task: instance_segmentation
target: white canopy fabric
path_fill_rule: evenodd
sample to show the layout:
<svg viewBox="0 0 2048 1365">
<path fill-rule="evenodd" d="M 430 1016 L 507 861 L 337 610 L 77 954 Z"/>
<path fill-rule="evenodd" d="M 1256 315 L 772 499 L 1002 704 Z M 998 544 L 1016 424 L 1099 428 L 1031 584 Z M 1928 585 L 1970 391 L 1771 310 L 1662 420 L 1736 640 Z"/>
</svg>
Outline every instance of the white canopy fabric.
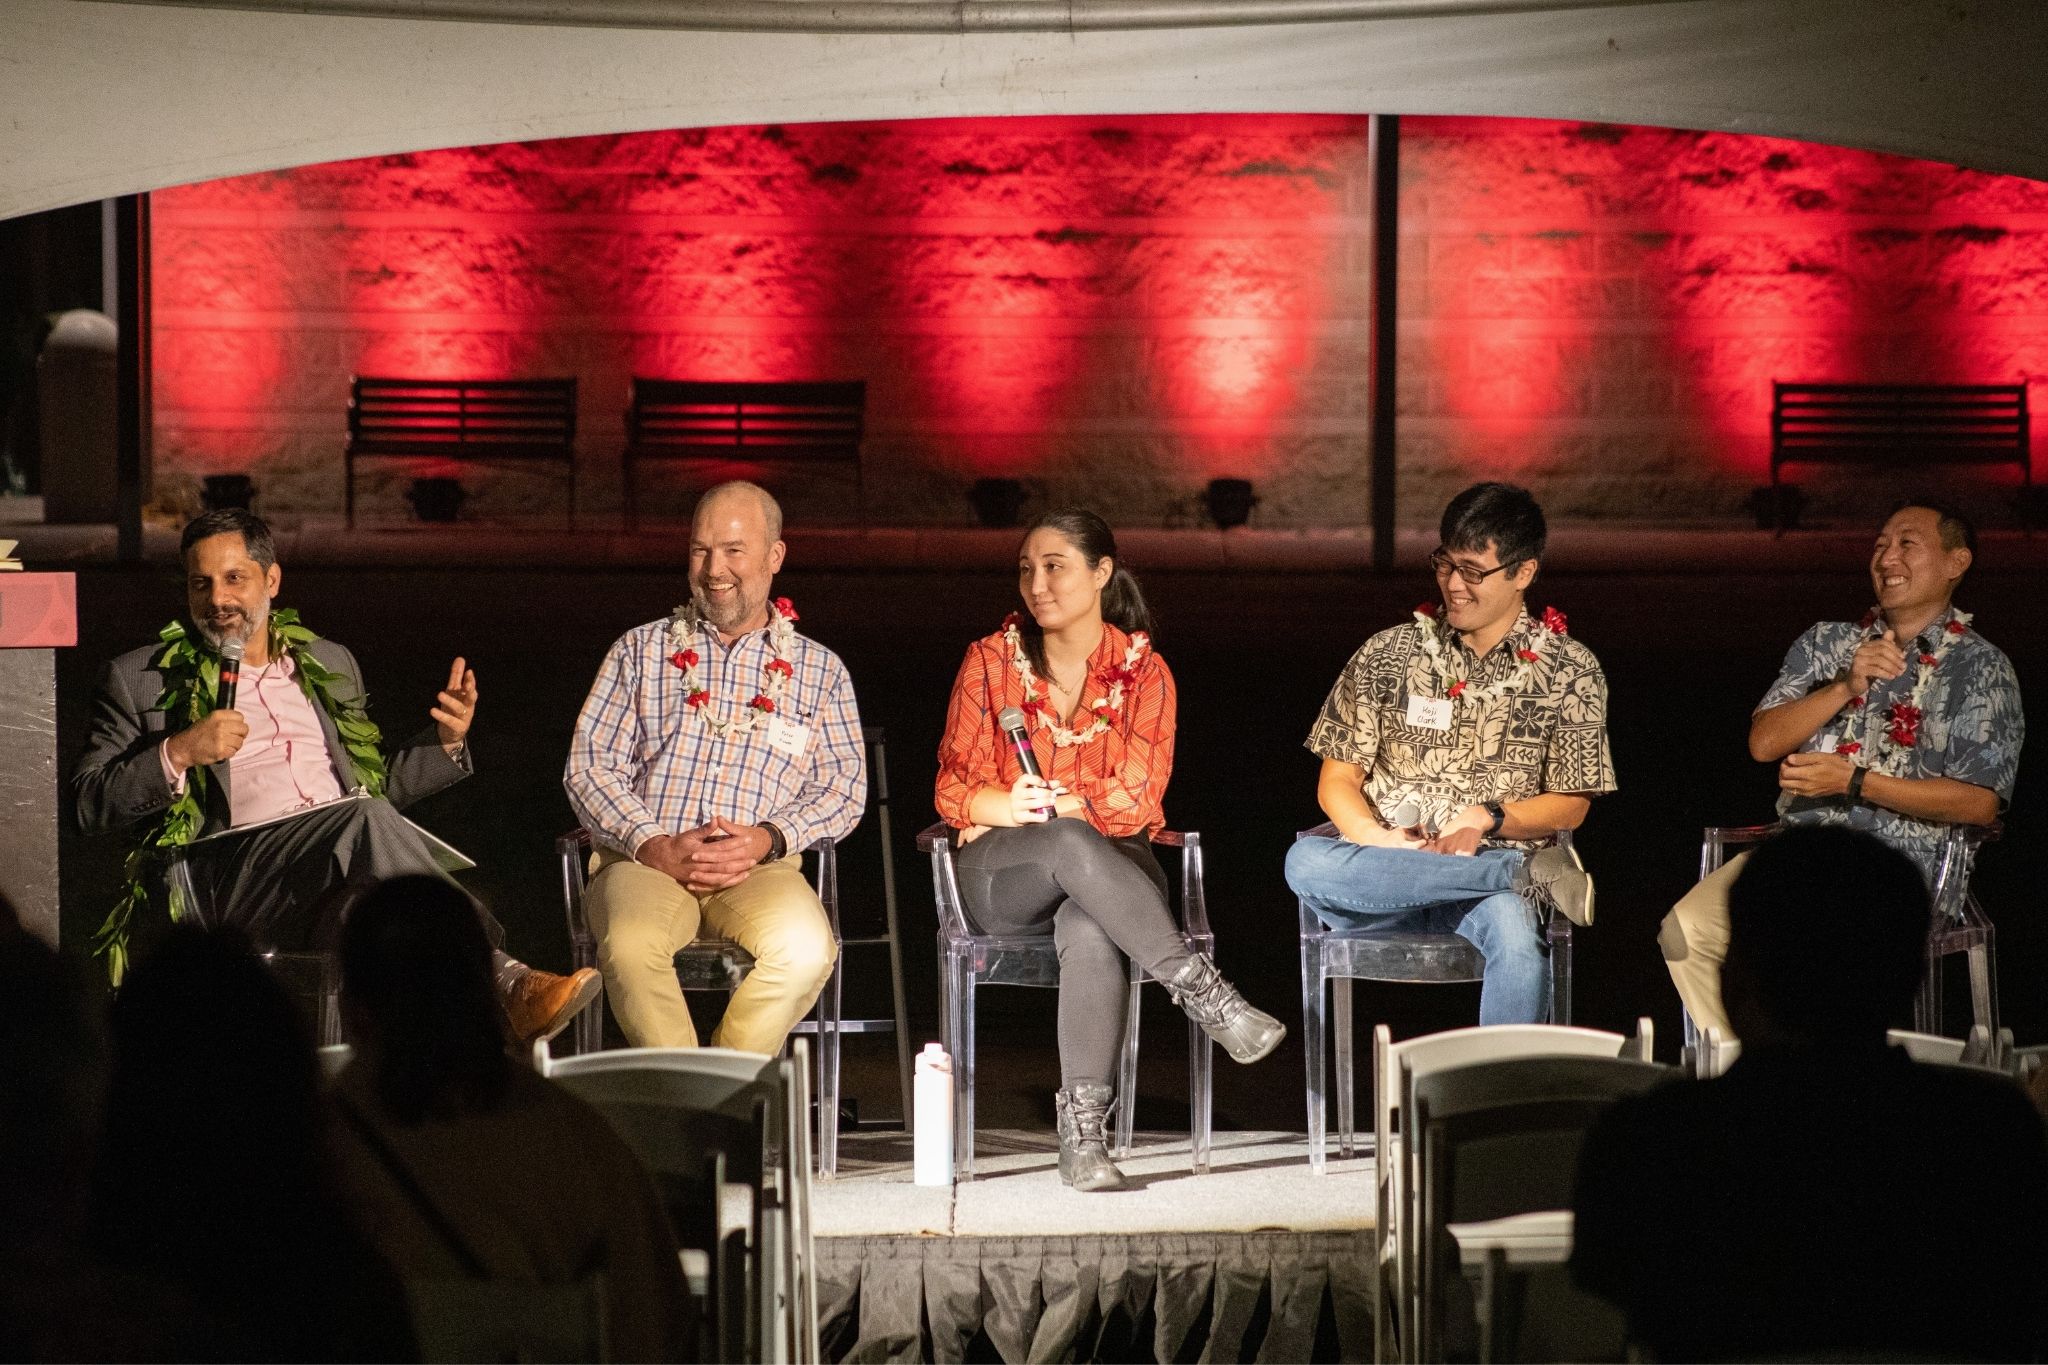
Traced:
<svg viewBox="0 0 2048 1365">
<path fill-rule="evenodd" d="M 1111 31 L 908 33 L 737 32 L 353 16 L 244 9 L 88 0 L 7 0 L 0 8 L 0 218 L 179 183 L 332 160 L 439 147 L 676 127 L 959 116 L 1221 112 L 1431 113 L 1529 116 L 1763 133 L 1914 155 L 1995 171 L 2048 178 L 2048 87 L 2037 68 L 2048 47 L 2048 4 L 2024 0 L 1706 0 L 1509 13 Z M 814 0 L 824 23 L 838 5 Z"/>
</svg>

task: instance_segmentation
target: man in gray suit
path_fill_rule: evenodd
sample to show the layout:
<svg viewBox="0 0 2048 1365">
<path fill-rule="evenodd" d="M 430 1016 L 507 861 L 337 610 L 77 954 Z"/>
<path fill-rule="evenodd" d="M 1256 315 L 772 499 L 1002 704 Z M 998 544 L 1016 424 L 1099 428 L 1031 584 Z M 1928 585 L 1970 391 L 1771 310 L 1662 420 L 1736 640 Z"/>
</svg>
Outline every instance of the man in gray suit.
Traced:
<svg viewBox="0 0 2048 1365">
<path fill-rule="evenodd" d="M 247 511 L 223 508 L 190 522 L 180 540 L 193 645 L 211 654 L 232 640 L 244 647 L 240 687 L 232 707 L 201 707 L 198 719 L 157 706 L 173 678 L 164 641 L 128 652 L 109 664 L 96 697 L 88 747 L 70 781 L 79 826 L 91 833 L 155 822 L 183 796 L 195 770 L 203 770 L 198 838 L 243 828 L 244 832 L 194 845 L 186 855 L 204 919 L 241 928 L 261 947 L 296 951 L 331 947 L 337 926 L 324 922 L 340 891 L 411 873 L 440 874 L 432 850 L 397 809 L 447 788 L 474 771 L 466 740 L 478 701 L 475 673 L 458 657 L 422 731 L 382 752 L 383 795 L 369 796 L 376 751 L 364 744 L 361 670 L 352 653 L 336 642 L 313 636 L 286 647 L 270 616 L 282 576 L 268 525 Z M 530 968 L 502 952 L 503 928 L 478 907 L 494 949 L 498 988 L 515 1038 L 553 1037 L 598 993 L 602 979 L 590 968 L 566 978 Z"/>
</svg>

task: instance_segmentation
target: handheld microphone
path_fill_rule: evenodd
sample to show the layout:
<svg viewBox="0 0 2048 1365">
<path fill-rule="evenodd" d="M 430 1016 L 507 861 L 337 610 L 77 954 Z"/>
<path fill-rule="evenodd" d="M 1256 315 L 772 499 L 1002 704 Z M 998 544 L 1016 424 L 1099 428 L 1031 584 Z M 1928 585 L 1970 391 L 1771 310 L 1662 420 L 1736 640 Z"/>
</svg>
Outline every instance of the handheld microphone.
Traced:
<svg viewBox="0 0 2048 1365">
<path fill-rule="evenodd" d="M 245 649 L 241 642 L 230 640 L 223 642 L 219 649 L 220 659 L 219 682 L 216 699 L 216 709 L 226 710 L 234 708 L 239 680 L 239 672 Z"/>
<path fill-rule="evenodd" d="M 1403 800 L 1387 813 L 1387 817 L 1394 829 L 1404 831 L 1423 826 L 1424 812 L 1419 802 L 1413 796 Z M 1430 826 L 1422 831 L 1433 838 L 1437 832 L 1432 821 Z"/>
<path fill-rule="evenodd" d="M 998 713 L 997 722 L 1018 757 L 1022 770 L 1026 775 L 1042 778 L 1042 774 L 1029 739 L 1025 716 L 1019 707 L 1005 707 Z M 1057 813 L 1052 806 L 1038 807 L 1050 819 Z"/>
</svg>

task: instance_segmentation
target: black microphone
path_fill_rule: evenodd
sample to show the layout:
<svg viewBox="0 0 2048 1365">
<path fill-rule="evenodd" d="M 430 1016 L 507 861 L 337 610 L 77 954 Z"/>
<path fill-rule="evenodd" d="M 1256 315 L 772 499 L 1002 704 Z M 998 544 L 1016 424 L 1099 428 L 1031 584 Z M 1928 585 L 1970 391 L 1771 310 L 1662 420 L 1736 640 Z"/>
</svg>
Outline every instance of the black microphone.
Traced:
<svg viewBox="0 0 2048 1365">
<path fill-rule="evenodd" d="M 220 658 L 219 682 L 216 700 L 216 709 L 227 710 L 234 709 L 239 680 L 239 672 L 244 652 L 244 645 L 237 641 L 230 640 L 222 643 L 219 650 Z"/>
<path fill-rule="evenodd" d="M 1007 706 L 998 713 L 997 722 L 1016 754 L 1024 773 L 1033 777 L 1043 777 L 1028 735 L 1026 719 L 1020 708 Z M 1046 814 L 1049 820 L 1055 816 L 1056 808 L 1049 805 L 1036 808 Z"/>
</svg>

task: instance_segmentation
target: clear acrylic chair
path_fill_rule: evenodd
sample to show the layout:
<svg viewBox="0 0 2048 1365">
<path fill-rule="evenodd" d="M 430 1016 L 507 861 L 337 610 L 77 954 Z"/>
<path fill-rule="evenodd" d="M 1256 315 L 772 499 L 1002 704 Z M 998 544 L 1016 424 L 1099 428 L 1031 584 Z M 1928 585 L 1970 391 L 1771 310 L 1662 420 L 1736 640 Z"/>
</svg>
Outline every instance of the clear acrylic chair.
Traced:
<svg viewBox="0 0 2048 1365">
<path fill-rule="evenodd" d="M 1972 1026 L 1980 1026 L 1995 1040 L 1999 1032 L 1994 928 L 1969 886 L 1977 850 L 2000 837 L 2002 826 L 1995 822 L 1987 826 L 1949 825 L 1937 850 L 1930 893 L 1933 909 L 1926 945 L 1926 965 L 1914 1011 L 1915 1031 L 1938 1034 L 1943 1028 L 1942 959 L 1958 953 L 1966 955 L 1972 1002 Z M 1731 852 L 1749 849 L 1787 827 L 1782 824 L 1704 828 L 1699 877 L 1703 880 L 1722 868 Z M 1685 1047 L 1696 1051 L 1700 1042 L 1698 1028 L 1688 1012 L 1682 1014 Z"/>
<path fill-rule="evenodd" d="M 343 1043 L 339 999 L 339 966 L 334 954 L 329 952 L 264 949 L 258 954 L 266 967 L 303 1010 L 314 1031 L 316 1044 L 325 1048 Z M 208 904 L 199 892 L 183 849 L 174 850 L 164 865 L 164 883 L 172 920 L 212 928 Z"/>
<path fill-rule="evenodd" d="M 1485 961 L 1476 947 L 1453 932 L 1330 928 L 1304 903 L 1298 902 L 1310 1162 L 1315 1174 L 1326 1170 L 1327 1125 L 1325 1052 L 1329 1041 L 1324 1006 L 1326 987 L 1330 999 L 1327 1026 L 1333 1032 L 1339 1155 L 1349 1158 L 1355 1150 L 1355 1088 L 1351 985 L 1352 979 L 1410 983 L 1482 981 Z M 1551 969 L 1551 1023 L 1569 1026 L 1572 1009 L 1572 924 L 1563 915 L 1544 910 L 1543 932 Z M 1335 825 L 1327 822 L 1295 837 L 1336 836 Z M 1576 856 L 1569 831 L 1558 833 L 1556 843 Z"/>
<path fill-rule="evenodd" d="M 817 1032 L 817 1174 L 824 1179 L 836 1177 L 843 950 L 835 953 L 834 967 L 815 1007 L 815 1020 L 801 1021 L 792 1032 Z M 557 838 L 556 844 L 573 964 L 575 969 L 598 966 L 597 942 L 586 915 L 587 870 L 592 852 L 589 831 L 579 827 Z M 706 925 L 694 941 L 675 955 L 675 968 L 683 990 L 732 992 L 756 964 L 753 955 L 738 943 L 716 935 Z M 841 945 L 836 842 L 820 839 L 804 851 L 812 864 L 813 886 L 826 913 L 836 948 Z M 600 1053 L 606 1002 L 602 993 L 575 1021 L 571 1036 L 577 1057 Z"/>
<path fill-rule="evenodd" d="M 1052 935 L 987 935 L 974 932 L 965 917 L 955 869 L 955 829 L 938 822 L 918 834 L 917 848 L 931 856 L 939 925 L 942 1044 L 952 1061 L 954 1077 L 954 1173 L 958 1182 L 974 1178 L 975 990 L 981 985 L 1059 986 L 1058 959 Z M 1212 954 L 1215 940 L 1206 915 L 1202 849 L 1199 833 L 1158 830 L 1151 836 L 1154 846 L 1181 849 L 1181 933 L 1190 953 Z M 1134 961 L 1130 965 L 1126 1028 L 1121 1049 L 1114 1155 L 1128 1156 L 1133 1136 L 1142 984 L 1152 978 Z M 1209 1172 L 1212 1135 L 1213 1051 L 1209 1037 L 1190 1020 L 1191 1167 L 1196 1175 Z"/>
</svg>

